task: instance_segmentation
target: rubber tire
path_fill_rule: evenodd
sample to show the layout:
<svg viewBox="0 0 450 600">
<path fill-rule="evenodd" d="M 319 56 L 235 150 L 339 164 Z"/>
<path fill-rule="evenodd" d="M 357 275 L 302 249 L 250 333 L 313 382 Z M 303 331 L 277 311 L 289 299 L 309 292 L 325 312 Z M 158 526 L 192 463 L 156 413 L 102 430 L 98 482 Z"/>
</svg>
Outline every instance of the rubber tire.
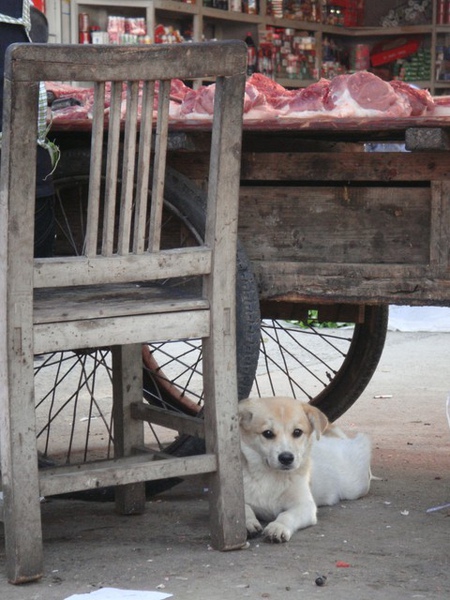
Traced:
<svg viewBox="0 0 450 600">
<path fill-rule="evenodd" d="M 238 382 L 238 400 L 246 399 L 250 394 L 254 380 L 258 363 L 260 338 L 260 313 L 258 292 L 250 263 L 242 246 L 238 240 L 236 291 L 237 298 L 236 307 Z M 204 235 L 206 214 L 205 209 L 205 194 L 187 178 L 169 167 L 166 172 L 165 187 L 165 202 L 171 204 L 174 210 L 179 212 L 183 219 L 189 222 L 202 239 Z M 205 446 L 202 439 L 186 435 L 181 435 L 164 450 L 174 456 L 187 456 L 194 455 L 204 452 Z"/>
<path fill-rule="evenodd" d="M 260 311 L 258 291 L 250 262 L 242 245 L 238 240 L 237 259 L 236 288 L 236 333 L 238 372 L 238 396 L 240 400 L 249 396 L 255 377 L 259 354 L 260 332 Z M 202 239 L 205 231 L 205 194 L 187 178 L 169 167 L 166 171 L 165 188 L 165 203 L 171 205 L 175 211 L 179 212 L 183 218 L 191 224 Z"/>
<path fill-rule="evenodd" d="M 365 305 L 365 319 L 363 323 L 355 325 L 354 334 L 346 357 L 336 375 L 324 391 L 314 398 L 311 403 L 325 413 L 330 421 L 335 421 L 350 408 L 363 392 L 374 374 L 382 354 L 386 338 L 388 323 L 389 309 L 388 305 Z"/>
<path fill-rule="evenodd" d="M 250 393 L 254 380 L 258 363 L 260 339 L 260 326 L 261 322 L 258 291 L 249 260 L 242 246 L 238 241 L 236 285 L 236 308 L 238 388 L 238 399 L 246 398 Z M 186 222 L 190 225 L 200 239 L 204 237 L 206 214 L 205 210 L 206 200 L 205 194 L 187 178 L 168 166 L 166 170 L 165 189 L 165 203 Z M 64 180 L 71 177 L 88 175 L 89 170 L 90 152 L 89 148 L 64 149 L 54 177 L 56 187 L 59 180 Z M 197 438 L 181 435 L 165 451 L 171 454 L 183 456 L 204 452 L 204 442 Z M 145 369 L 143 369 L 144 388 L 153 386 Z"/>
<path fill-rule="evenodd" d="M 366 305 L 365 322 L 356 325 L 348 353 L 336 375 L 324 391 L 314 398 L 312 403 L 323 411 L 331 421 L 335 420 L 353 405 L 368 384 L 377 366 L 382 353 L 386 337 L 388 318 L 388 305 Z M 256 370 L 259 348 L 260 323 L 259 310 L 259 300 L 250 264 L 242 247 L 239 246 L 237 261 L 238 268 L 237 289 L 237 341 L 239 393 L 239 399 L 247 397 L 250 392 Z M 205 214 L 204 208 L 205 200 L 203 192 L 185 177 L 171 169 L 167 169 L 165 200 L 185 219 L 189 222 L 201 237 L 204 232 Z M 84 149 L 64 151 L 62 162 L 58 167 L 55 179 L 88 173 L 89 164 L 89 149 Z M 166 449 L 168 453 L 178 456 L 186 456 L 199 453 L 204 449 L 203 441 L 183 434 Z M 159 482 L 148 482 L 150 487 L 147 492 L 154 493 Z M 163 489 L 169 487 L 162 482 Z"/>
</svg>

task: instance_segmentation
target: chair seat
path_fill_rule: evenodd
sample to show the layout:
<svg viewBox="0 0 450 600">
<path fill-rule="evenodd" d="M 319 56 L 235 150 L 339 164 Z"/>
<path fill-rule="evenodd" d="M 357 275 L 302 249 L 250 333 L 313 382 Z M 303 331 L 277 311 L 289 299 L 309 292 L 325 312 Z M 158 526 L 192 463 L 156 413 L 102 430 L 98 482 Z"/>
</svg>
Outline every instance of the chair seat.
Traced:
<svg viewBox="0 0 450 600">
<path fill-rule="evenodd" d="M 34 290 L 34 303 L 33 314 L 35 338 L 35 354 L 57 351 L 67 348 L 77 349 L 81 348 L 151 341 L 205 337 L 209 335 L 209 301 L 194 293 L 195 279 L 186 281 L 179 279 L 177 285 L 172 281 L 169 287 L 160 283 L 152 284 L 138 282 L 117 284 L 55 288 L 42 288 Z"/>
<path fill-rule="evenodd" d="M 34 313 L 33 320 L 35 324 L 68 322 L 78 320 L 94 320 L 111 317 L 157 313 L 174 312 L 181 310 L 196 310 L 209 308 L 208 300 L 195 293 L 195 281 L 171 280 L 170 286 L 158 283 L 139 282 L 85 286 L 35 289 L 34 294 Z"/>
</svg>

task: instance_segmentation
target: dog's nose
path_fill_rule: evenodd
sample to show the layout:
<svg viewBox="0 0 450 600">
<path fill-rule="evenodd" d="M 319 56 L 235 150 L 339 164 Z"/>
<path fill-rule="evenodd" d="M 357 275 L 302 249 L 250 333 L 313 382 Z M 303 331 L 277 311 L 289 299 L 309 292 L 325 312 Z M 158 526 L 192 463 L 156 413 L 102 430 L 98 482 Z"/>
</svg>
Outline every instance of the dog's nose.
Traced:
<svg viewBox="0 0 450 600">
<path fill-rule="evenodd" d="M 294 461 L 294 455 L 290 452 L 283 452 L 279 454 L 278 459 L 280 463 L 284 466 L 290 466 Z"/>
</svg>

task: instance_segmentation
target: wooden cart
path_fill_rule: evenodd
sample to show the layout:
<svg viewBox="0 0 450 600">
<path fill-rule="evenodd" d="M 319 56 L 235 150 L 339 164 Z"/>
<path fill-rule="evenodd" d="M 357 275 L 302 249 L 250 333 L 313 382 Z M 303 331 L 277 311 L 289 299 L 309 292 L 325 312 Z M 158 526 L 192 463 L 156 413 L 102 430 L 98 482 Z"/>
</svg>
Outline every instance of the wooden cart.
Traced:
<svg viewBox="0 0 450 600">
<path fill-rule="evenodd" d="M 239 233 L 252 262 L 263 303 L 311 302 L 336 306 L 386 303 L 393 304 L 448 304 L 450 300 L 449 242 L 450 228 L 450 170 L 448 130 L 450 123 L 442 119 L 393 120 L 378 122 L 320 121 L 303 128 L 266 131 L 244 131 L 239 222 Z M 172 152 L 172 163 L 177 169 L 198 180 L 203 176 L 201 153 L 194 152 L 192 144 L 187 152 Z M 367 143 L 383 145 L 390 151 L 368 152 Z M 398 151 L 401 144 L 413 152 Z"/>
<path fill-rule="evenodd" d="M 445 118 L 379 120 L 320 120 L 264 129 L 250 126 L 244 130 L 239 219 L 239 234 L 250 259 L 256 276 L 260 296 L 262 316 L 303 320 L 311 308 L 318 309 L 319 321 L 345 321 L 359 324 L 363 329 L 361 346 L 358 351 L 349 351 L 346 366 L 335 375 L 326 393 L 314 400 L 333 418 L 339 416 L 358 396 L 372 374 L 381 352 L 386 324 L 386 309 L 389 304 L 444 305 L 450 302 L 449 238 L 450 230 L 450 170 L 448 132 L 449 121 Z M 186 139 L 187 152 L 172 152 L 172 164 L 179 170 L 200 181 L 203 176 L 201 153 L 193 151 L 192 136 Z M 374 144 L 385 151 L 372 151 Z"/>
<path fill-rule="evenodd" d="M 303 393 L 303 373 L 299 378 L 281 358 L 274 365 L 288 374 L 291 393 L 306 397 L 335 419 L 348 409 L 364 389 L 377 366 L 385 342 L 388 304 L 445 305 L 450 303 L 449 243 L 450 211 L 449 203 L 450 167 L 445 119 L 396 120 L 387 121 L 322 121 L 278 127 L 244 127 L 239 218 L 239 236 L 256 278 L 263 326 L 281 319 L 307 322 L 313 309 L 319 322 L 342 322 L 354 324 L 338 367 L 334 369 L 317 353 L 315 358 L 323 362 L 324 378 L 316 391 Z M 175 192 L 175 213 L 184 215 L 195 234 L 201 235 L 202 224 L 198 212 L 199 194 L 205 183 L 207 158 L 204 148 L 209 131 L 194 127 L 171 132 L 169 163 L 176 173 L 184 174 L 194 191 L 175 177 L 172 181 Z M 72 204 L 66 195 L 69 187 L 76 197 L 82 196 L 84 164 L 89 155 L 89 134 L 69 127 L 56 133 L 62 152 L 62 159 L 55 176 L 63 201 Z M 243 390 L 248 390 L 253 374 L 255 320 L 259 322 L 258 307 L 248 301 L 249 290 L 245 289 L 242 295 L 253 316 L 243 326 L 240 366 L 243 371 Z M 268 332 L 264 329 L 262 338 L 272 336 L 276 344 L 281 344 L 277 325 Z M 329 338 L 321 328 L 315 332 L 328 346 L 334 342 L 335 330 Z M 366 144 L 389 144 L 383 152 L 369 152 Z M 297 347 L 302 351 L 312 341 L 310 337 Z M 402 143 L 413 152 L 402 151 Z M 251 345 L 253 354 L 249 357 L 246 352 Z M 178 439 L 174 451 L 181 451 Z"/>
<path fill-rule="evenodd" d="M 254 267 L 262 302 L 310 302 L 325 304 L 355 304 L 378 303 L 423 305 L 446 304 L 450 301 L 449 263 L 450 203 L 448 192 L 450 185 L 450 118 L 420 118 L 372 120 L 328 119 L 274 125 L 244 126 L 241 178 L 239 233 Z M 207 166 L 204 141 L 209 134 L 204 128 L 192 127 L 185 131 L 175 130 L 172 134 L 169 164 L 201 187 L 204 183 Z M 87 136 L 79 131 L 70 131 L 66 127 L 56 135 L 63 151 L 67 148 L 87 149 Z M 369 146 L 375 144 L 385 146 L 385 151 L 371 152 Z M 398 148 L 403 144 L 408 152 Z"/>
</svg>

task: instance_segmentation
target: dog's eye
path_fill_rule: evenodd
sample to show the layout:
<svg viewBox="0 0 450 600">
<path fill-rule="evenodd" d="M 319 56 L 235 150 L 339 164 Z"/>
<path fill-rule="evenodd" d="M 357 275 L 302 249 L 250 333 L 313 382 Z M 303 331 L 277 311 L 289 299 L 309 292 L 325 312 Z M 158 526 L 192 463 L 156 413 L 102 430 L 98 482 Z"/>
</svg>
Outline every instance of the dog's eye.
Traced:
<svg viewBox="0 0 450 600">
<path fill-rule="evenodd" d="M 301 431 L 303 430 L 301 430 L 297 428 L 298 429 L 294 429 L 293 433 L 293 437 L 296 438 L 302 437 L 301 436 L 303 432 Z"/>
<path fill-rule="evenodd" d="M 266 430 L 262 432 L 262 436 L 267 439 L 272 439 L 275 437 L 275 433 L 271 430 Z"/>
</svg>

